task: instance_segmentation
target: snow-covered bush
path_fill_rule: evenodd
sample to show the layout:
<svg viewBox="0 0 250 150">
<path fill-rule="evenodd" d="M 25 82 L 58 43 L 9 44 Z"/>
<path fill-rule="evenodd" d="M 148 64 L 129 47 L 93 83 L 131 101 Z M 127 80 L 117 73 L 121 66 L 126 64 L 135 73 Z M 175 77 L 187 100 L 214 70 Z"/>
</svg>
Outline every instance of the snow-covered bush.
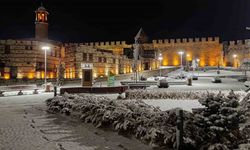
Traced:
<svg viewBox="0 0 250 150">
<path fill-rule="evenodd" d="M 237 96 L 232 90 L 227 96 L 221 93 L 217 94 L 217 95 L 209 93 L 206 97 L 199 100 L 199 102 L 206 107 L 199 112 L 194 113 L 194 122 L 196 126 L 200 129 L 199 134 L 200 138 L 206 140 L 201 141 L 201 149 L 217 149 L 218 144 L 223 144 L 223 148 L 222 146 L 221 149 L 232 149 L 236 148 L 240 143 L 244 142 L 244 138 L 242 132 L 241 134 L 239 125 L 245 121 L 244 114 L 240 111 L 239 107 L 239 100 Z M 216 143 L 217 147 L 213 144 Z"/>
<path fill-rule="evenodd" d="M 244 99 L 240 102 L 241 110 L 242 111 L 243 111 L 248 121 L 247 123 L 242 125 L 242 131 L 244 134 L 247 140 L 248 139 L 250 142 L 250 93 L 248 94 L 247 95 L 247 96 L 243 98 Z M 248 147 L 250 147 L 250 144 L 248 144 Z"/>
<path fill-rule="evenodd" d="M 188 91 L 178 90 L 169 90 L 165 91 L 159 90 L 151 90 L 136 89 L 132 90 L 127 90 L 125 94 L 126 94 L 126 98 L 124 99 L 150 99 L 154 100 L 159 99 L 167 99 L 186 100 L 191 100 L 205 98 L 208 92 L 211 93 L 217 94 L 218 93 L 229 94 L 230 91 L 229 90 L 221 91 L 223 92 L 216 90 L 207 91 L 203 90 Z M 234 93 L 241 99 L 246 96 L 246 93 L 243 91 L 239 91 L 237 92 Z"/>
<path fill-rule="evenodd" d="M 149 105 L 140 100 L 121 101 L 117 100 L 112 100 L 106 97 L 100 97 L 81 95 L 83 96 L 66 94 L 65 95 L 46 100 L 49 112 L 58 113 L 62 113 L 76 117 L 87 123 L 91 123 L 97 127 L 109 127 L 122 134 L 126 134 L 133 135 L 139 139 L 160 146 L 166 146 L 170 148 L 175 148 L 176 144 L 176 110 L 161 111 L 160 109 Z M 239 123 L 244 120 L 241 113 L 237 109 L 238 105 L 239 105 L 237 96 L 232 92 L 227 96 L 221 93 L 217 94 L 208 93 L 199 101 L 206 107 L 192 113 L 184 111 L 184 143 L 187 149 L 214 149 L 219 148 L 223 149 L 236 147 L 244 139 L 239 129 Z"/>
<path fill-rule="evenodd" d="M 122 134 L 128 134 L 133 135 L 139 139 L 154 144 L 162 146 L 163 145 L 171 147 L 175 147 L 176 119 L 175 110 L 162 111 L 158 108 L 148 105 L 142 101 L 122 101 L 112 100 L 105 97 L 83 96 L 66 94 L 60 97 L 59 96 L 52 99 L 48 99 L 46 102 L 48 107 L 48 111 L 55 113 L 65 113 L 68 115 L 72 115 L 78 118 L 87 123 L 91 123 L 97 127 L 110 127 Z M 185 117 L 192 115 L 191 113 L 185 112 Z"/>
</svg>

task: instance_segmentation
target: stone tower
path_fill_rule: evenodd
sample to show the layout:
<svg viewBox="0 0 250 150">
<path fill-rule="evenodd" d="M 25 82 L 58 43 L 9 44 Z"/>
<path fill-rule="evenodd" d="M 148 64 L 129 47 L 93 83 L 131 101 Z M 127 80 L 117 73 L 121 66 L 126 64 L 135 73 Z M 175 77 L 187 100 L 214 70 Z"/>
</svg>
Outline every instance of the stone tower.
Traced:
<svg viewBox="0 0 250 150">
<path fill-rule="evenodd" d="M 36 16 L 35 25 L 35 38 L 39 40 L 47 40 L 48 38 L 48 16 L 49 14 L 43 6 L 42 3 L 41 5 L 35 12 Z"/>
</svg>

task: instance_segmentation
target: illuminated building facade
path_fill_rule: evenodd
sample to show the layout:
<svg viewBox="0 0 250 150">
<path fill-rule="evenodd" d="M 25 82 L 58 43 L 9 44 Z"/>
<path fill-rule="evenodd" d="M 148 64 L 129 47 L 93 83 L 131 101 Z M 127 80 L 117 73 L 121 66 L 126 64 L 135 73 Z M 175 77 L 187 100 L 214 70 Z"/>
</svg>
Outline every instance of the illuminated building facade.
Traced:
<svg viewBox="0 0 250 150">
<path fill-rule="evenodd" d="M 35 79 L 33 78 L 39 79 L 44 78 L 44 51 L 40 48 L 44 45 L 49 45 L 51 48 L 51 50 L 47 52 L 47 78 L 55 78 L 57 75 L 57 67 L 59 63 L 59 60 L 61 56 L 61 43 L 52 41 L 48 42 L 44 42 L 38 41 L 34 39 L 28 40 L 0 40 L 0 78 L 5 79 L 20 79 L 24 78 L 31 79 Z"/>
</svg>

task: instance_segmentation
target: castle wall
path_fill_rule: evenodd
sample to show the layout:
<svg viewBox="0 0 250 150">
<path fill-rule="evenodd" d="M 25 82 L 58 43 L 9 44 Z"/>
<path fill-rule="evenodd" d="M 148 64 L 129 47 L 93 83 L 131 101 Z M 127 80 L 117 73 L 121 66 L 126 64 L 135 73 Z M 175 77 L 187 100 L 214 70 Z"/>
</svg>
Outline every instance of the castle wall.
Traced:
<svg viewBox="0 0 250 150">
<path fill-rule="evenodd" d="M 123 53 L 123 49 L 126 48 L 130 48 L 133 46 L 131 45 L 126 43 L 126 41 L 107 41 L 105 42 L 97 42 L 81 43 L 66 43 L 66 45 L 71 45 L 80 46 L 82 45 L 89 46 L 99 49 L 112 50 L 115 55 L 122 55 Z"/>
<path fill-rule="evenodd" d="M 66 65 L 66 69 L 65 78 L 82 78 L 81 63 L 93 63 L 94 68 L 93 69 L 93 77 L 96 78 L 100 76 L 107 76 L 109 72 L 113 72 L 111 73 L 117 74 L 121 73 L 120 70 L 121 70 L 125 71 L 122 73 L 128 73 L 132 70 L 129 68 L 131 65 L 131 63 L 129 63 L 129 59 L 124 58 L 123 56 L 114 54 L 112 51 L 108 52 L 104 51 L 100 51 L 92 46 L 88 46 L 80 44 L 67 44 L 65 45 L 66 49 L 66 55 L 65 59 Z"/>
<path fill-rule="evenodd" d="M 47 77 L 50 78 L 55 78 L 56 76 L 56 66 L 58 65 L 60 56 L 61 54 L 60 46 L 56 45 L 53 45 L 49 43 L 40 42 L 32 40 L 0 40 L 0 73 L 1 71 L 0 78 L 8 79 L 13 78 L 21 79 L 24 78 L 32 79 L 35 78 L 44 78 L 44 52 L 41 48 L 42 45 L 49 45 L 51 48 L 51 50 L 47 52 L 47 71 L 48 69 Z"/>
<path fill-rule="evenodd" d="M 250 40 L 248 39 L 246 40 L 229 41 L 226 46 L 225 44 L 224 53 L 225 53 L 224 62 L 227 66 L 238 67 L 241 65 L 242 61 L 246 58 L 250 58 Z M 236 57 L 233 56 L 235 55 Z"/>
<path fill-rule="evenodd" d="M 181 51 L 183 51 L 184 52 L 183 57 L 183 64 L 188 61 L 197 60 L 195 59 L 200 59 L 199 66 L 203 67 L 204 66 L 215 66 L 222 65 L 222 44 L 220 44 L 219 39 L 218 37 L 212 38 L 213 37 L 209 37 L 207 38 L 193 38 L 185 39 L 187 38 L 181 39 L 171 39 L 157 40 L 153 40 L 153 48 L 158 50 L 162 54 L 163 58 L 162 62 L 164 66 L 177 66 L 181 65 L 181 58 L 180 54 L 177 53 Z"/>
</svg>

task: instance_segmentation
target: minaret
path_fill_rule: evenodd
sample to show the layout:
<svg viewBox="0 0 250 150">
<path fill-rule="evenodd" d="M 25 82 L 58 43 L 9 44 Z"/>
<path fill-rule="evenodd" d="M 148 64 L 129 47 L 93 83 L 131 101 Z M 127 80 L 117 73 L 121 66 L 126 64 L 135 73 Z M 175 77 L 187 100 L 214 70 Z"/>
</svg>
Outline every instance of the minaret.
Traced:
<svg viewBox="0 0 250 150">
<path fill-rule="evenodd" d="M 47 40 L 48 38 L 48 18 L 47 18 L 49 14 L 43 6 L 41 2 L 41 6 L 35 11 L 36 16 L 35 25 L 35 38 L 39 40 Z"/>
<path fill-rule="evenodd" d="M 147 42 L 148 41 L 148 37 L 147 36 L 141 27 L 140 29 L 136 36 L 135 37 L 135 43 L 142 44 Z"/>
</svg>

